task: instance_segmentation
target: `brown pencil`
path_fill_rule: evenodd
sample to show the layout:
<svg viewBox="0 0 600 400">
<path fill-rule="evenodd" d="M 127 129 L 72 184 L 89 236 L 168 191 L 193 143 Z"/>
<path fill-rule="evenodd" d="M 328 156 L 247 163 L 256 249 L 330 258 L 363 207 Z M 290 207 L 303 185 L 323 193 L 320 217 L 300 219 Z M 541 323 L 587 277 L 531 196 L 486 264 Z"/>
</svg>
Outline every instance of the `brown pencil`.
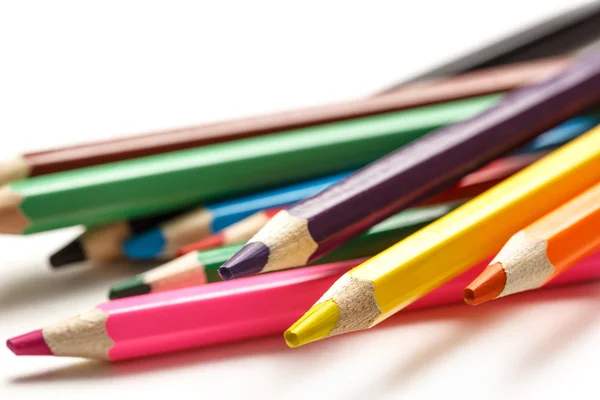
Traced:
<svg viewBox="0 0 600 400">
<path fill-rule="evenodd" d="M 551 75 L 562 69 L 570 61 L 569 57 L 553 58 L 477 71 L 456 77 L 440 79 L 408 85 L 389 94 L 324 106 L 301 109 L 269 115 L 241 119 L 180 129 L 127 137 L 108 141 L 102 141 L 38 152 L 28 153 L 4 162 L 0 162 L 0 185 L 15 180 L 83 167 L 228 141 L 308 126 L 389 112 L 414 107 L 506 91 Z"/>
</svg>

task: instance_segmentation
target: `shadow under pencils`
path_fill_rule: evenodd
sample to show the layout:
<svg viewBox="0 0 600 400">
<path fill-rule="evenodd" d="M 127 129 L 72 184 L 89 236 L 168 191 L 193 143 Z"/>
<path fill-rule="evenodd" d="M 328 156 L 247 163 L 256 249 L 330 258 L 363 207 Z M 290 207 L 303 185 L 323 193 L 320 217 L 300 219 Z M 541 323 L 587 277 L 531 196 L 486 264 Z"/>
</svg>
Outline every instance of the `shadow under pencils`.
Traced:
<svg viewBox="0 0 600 400">
<path fill-rule="evenodd" d="M 272 354 L 289 350 L 286 345 L 281 335 L 254 339 L 242 342 L 230 343 L 182 351 L 166 354 L 112 363 L 96 361 L 81 361 L 68 366 L 36 374 L 13 378 L 9 383 L 16 384 L 23 384 L 62 381 L 97 380 L 126 377 L 133 374 L 144 374 L 159 370 L 183 369 L 190 365 L 202 363 L 210 364 L 225 361 L 232 358 L 249 357 L 255 354 Z"/>
<path fill-rule="evenodd" d="M 462 304 L 451 307 L 440 307 L 429 310 L 416 310 L 397 315 L 381 324 L 381 328 L 391 325 L 416 323 L 434 319 L 455 321 L 460 325 L 436 342 L 428 343 L 425 348 L 407 356 L 406 349 L 402 348 L 396 358 L 399 362 L 397 368 L 393 368 L 379 379 L 375 384 L 379 389 L 386 388 L 385 392 L 380 390 L 380 394 L 396 392 L 398 386 L 406 385 L 427 367 L 485 333 L 494 329 L 494 325 L 501 321 L 511 313 L 517 313 L 521 307 L 537 302 L 544 302 L 553 299 L 567 300 L 576 299 L 600 300 L 600 285 L 596 281 L 580 284 L 559 286 L 526 292 L 492 302 L 486 305 L 474 307 Z M 558 331 L 551 335 L 551 339 L 536 341 L 542 344 L 532 351 L 527 358 L 526 368 L 542 365 L 541 360 L 547 360 L 557 351 L 565 348 L 559 344 L 566 343 L 583 333 L 585 327 L 590 326 L 592 322 L 588 310 L 577 314 L 576 318 L 586 317 L 586 321 L 574 322 L 572 318 L 562 320 Z M 365 398 L 372 390 L 373 382 L 365 391 L 357 394 L 356 399 Z M 600 307 L 590 307 L 596 309 L 595 315 L 600 315 Z"/>
<path fill-rule="evenodd" d="M 533 373 L 550 364 L 553 358 L 568 350 L 570 344 L 579 336 L 583 335 L 597 322 L 600 317 L 600 285 L 596 284 L 585 284 L 570 287 L 559 294 L 561 299 L 566 298 L 575 300 L 584 298 L 587 302 L 578 307 L 574 308 L 572 313 L 560 316 L 560 325 L 555 329 L 547 331 L 547 334 L 542 337 L 537 341 L 537 345 L 524 354 L 520 362 L 516 362 L 513 371 L 516 378 L 525 379 Z"/>
<path fill-rule="evenodd" d="M 55 271 L 42 271 L 38 268 L 28 268 L 28 266 L 13 266 L 22 268 L 20 275 L 15 277 L 10 277 L 2 283 L 0 293 L 0 309 L 37 305 L 68 293 L 74 294 L 79 292 L 83 293 L 99 287 L 107 288 L 112 284 L 159 265 L 161 263 L 153 263 L 136 264 L 125 261 L 117 261 L 113 263 L 100 264 L 87 261 Z"/>
<path fill-rule="evenodd" d="M 431 321 L 449 320 L 459 324 L 456 328 L 436 342 L 426 344 L 425 348 L 418 349 L 414 354 L 407 354 L 405 347 L 400 346 L 397 358 L 399 362 L 398 366 L 380 377 L 376 383 L 381 388 L 392 390 L 395 386 L 408 384 L 410 380 L 426 367 L 439 360 L 450 352 L 456 350 L 490 329 L 508 313 L 518 311 L 519 305 L 527 305 L 533 302 L 547 301 L 552 298 L 568 299 L 585 298 L 600 298 L 600 287 L 597 282 L 563 287 L 556 287 L 538 291 L 527 292 L 494 302 L 485 306 L 473 307 L 462 304 L 457 304 L 401 313 L 382 323 L 376 329 L 383 330 L 391 326 L 401 324 L 407 325 Z M 134 374 L 143 374 L 158 370 L 180 369 L 199 363 L 216 363 L 234 358 L 247 357 L 256 354 L 275 354 L 289 351 L 281 335 L 275 335 L 241 342 L 229 343 L 114 363 L 107 363 L 91 361 L 80 361 L 66 367 L 11 379 L 9 383 L 18 384 L 40 382 L 83 380 L 114 379 Z M 311 344 L 310 348 L 294 350 L 300 364 L 306 359 L 310 359 L 323 346 L 328 346 L 327 340 Z M 580 333 L 579 329 L 565 329 L 560 331 L 555 338 L 545 343 L 569 340 Z M 338 337 L 331 340 L 345 340 L 345 336 L 371 334 L 368 330 Z M 371 389 L 366 387 L 364 393 L 358 390 L 356 398 L 363 398 Z M 541 347 L 532 354 L 541 351 L 547 355 L 552 350 Z M 566 322 L 572 328 L 572 322 L 569 318 Z"/>
</svg>

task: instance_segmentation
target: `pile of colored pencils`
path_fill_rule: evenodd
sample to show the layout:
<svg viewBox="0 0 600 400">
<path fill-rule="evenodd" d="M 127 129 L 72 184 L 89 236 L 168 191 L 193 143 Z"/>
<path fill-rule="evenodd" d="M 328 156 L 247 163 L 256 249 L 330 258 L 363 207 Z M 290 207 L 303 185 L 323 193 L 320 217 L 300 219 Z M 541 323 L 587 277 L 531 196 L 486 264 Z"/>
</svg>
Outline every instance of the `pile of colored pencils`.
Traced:
<svg viewBox="0 0 600 400">
<path fill-rule="evenodd" d="M 586 27 L 600 24 L 600 4 L 594 4 L 524 32 L 374 96 L 342 103 L 25 154 L 0 164 L 0 234 L 29 234 L 76 225 L 86 226 L 85 233 L 55 252 L 48 262 L 56 268 L 93 262 L 98 269 L 117 260 L 162 260 L 165 264 L 110 287 L 108 301 L 67 320 L 8 340 L 7 345 L 16 355 L 51 355 L 120 360 L 279 333 L 291 347 L 374 326 L 403 309 L 465 301 L 473 306 L 501 297 L 546 286 L 586 281 L 600 277 L 600 120 L 600 52 Z"/>
</svg>

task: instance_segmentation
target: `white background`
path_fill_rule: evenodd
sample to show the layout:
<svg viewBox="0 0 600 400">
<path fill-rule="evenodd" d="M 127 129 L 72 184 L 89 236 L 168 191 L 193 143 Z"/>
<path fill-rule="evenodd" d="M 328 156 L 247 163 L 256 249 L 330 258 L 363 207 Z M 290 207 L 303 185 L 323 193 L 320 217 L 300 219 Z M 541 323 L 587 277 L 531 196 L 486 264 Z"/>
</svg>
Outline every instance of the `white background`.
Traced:
<svg viewBox="0 0 600 400">
<path fill-rule="evenodd" d="M 0 2 L 0 156 L 80 141 L 341 100 L 368 95 L 411 75 L 542 19 L 585 2 L 571 0 L 517 1 L 484 1 L 464 0 L 365 2 L 267 2 L 254 0 L 189 2 L 107 1 L 102 2 L 28 1 Z M 112 365 L 71 359 L 17 358 L 5 348 L 0 348 L 0 399 L 51 398 L 113 399 L 118 398 L 184 398 L 399 399 L 470 398 L 474 399 L 565 398 L 599 398 L 598 375 L 600 364 L 600 284 L 591 284 L 527 294 L 476 308 L 460 305 L 399 315 L 370 331 L 334 339 L 290 351 L 279 336 Z M 140 266 L 83 267 L 52 273 L 44 262 L 49 254 L 80 231 L 76 228 L 26 237 L 0 237 L 0 340 L 34 329 L 103 301 L 108 285 L 134 273 Z"/>
</svg>

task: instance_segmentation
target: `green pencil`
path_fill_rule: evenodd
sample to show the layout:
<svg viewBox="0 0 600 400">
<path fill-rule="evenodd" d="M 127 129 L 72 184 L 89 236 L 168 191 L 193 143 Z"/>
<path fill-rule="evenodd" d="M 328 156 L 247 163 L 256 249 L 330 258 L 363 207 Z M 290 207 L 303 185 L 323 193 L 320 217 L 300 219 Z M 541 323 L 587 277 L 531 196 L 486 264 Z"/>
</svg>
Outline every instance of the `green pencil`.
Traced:
<svg viewBox="0 0 600 400">
<path fill-rule="evenodd" d="M 491 95 L 300 129 L 287 132 L 124 161 L 37 177 L 13 183 L 0 190 L 0 233 L 31 233 L 81 224 L 88 226 L 157 213 L 200 203 L 234 196 L 279 185 L 295 182 L 363 166 L 423 135 L 440 127 L 458 122 L 473 116 L 497 103 L 502 95 Z"/>
<path fill-rule="evenodd" d="M 171 290 L 222 280 L 217 271 L 220 266 L 244 246 L 240 244 L 221 247 L 202 251 L 191 252 L 179 258 L 129 280 L 114 285 L 110 290 L 109 298 L 113 299 L 155 292 Z M 410 209 L 404 211 L 375 226 L 365 234 L 358 237 L 319 260 L 317 264 L 323 264 L 375 255 L 396 243 L 403 238 L 420 229 L 459 206 L 463 202 L 454 202 L 439 205 Z"/>
</svg>

